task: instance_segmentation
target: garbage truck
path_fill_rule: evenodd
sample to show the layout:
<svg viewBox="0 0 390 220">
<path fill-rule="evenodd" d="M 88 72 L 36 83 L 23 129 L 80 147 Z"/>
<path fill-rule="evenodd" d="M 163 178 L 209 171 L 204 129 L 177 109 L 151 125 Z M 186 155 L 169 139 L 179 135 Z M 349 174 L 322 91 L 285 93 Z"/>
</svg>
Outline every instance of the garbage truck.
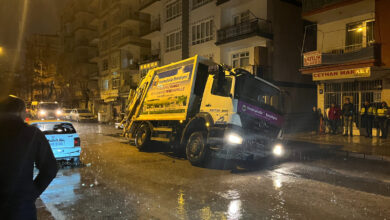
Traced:
<svg viewBox="0 0 390 220">
<path fill-rule="evenodd" d="M 261 157 L 281 156 L 284 151 L 281 141 L 283 120 L 283 100 L 281 90 L 274 85 L 254 75 L 243 69 L 231 69 L 225 66 L 217 64 L 199 56 L 195 56 L 184 60 L 150 70 L 140 83 L 128 105 L 128 109 L 124 125 L 124 134 L 141 151 L 147 151 L 156 146 L 155 142 L 163 142 L 168 144 L 176 151 L 184 153 L 192 165 L 200 166 L 205 164 L 208 159 L 215 157 L 221 157 L 227 159 L 253 159 Z"/>
</svg>

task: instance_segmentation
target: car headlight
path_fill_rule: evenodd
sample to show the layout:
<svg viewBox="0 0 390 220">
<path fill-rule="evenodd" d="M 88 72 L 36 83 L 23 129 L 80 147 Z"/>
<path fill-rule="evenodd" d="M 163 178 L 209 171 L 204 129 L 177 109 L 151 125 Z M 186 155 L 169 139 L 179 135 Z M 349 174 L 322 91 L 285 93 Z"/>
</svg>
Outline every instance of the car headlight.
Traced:
<svg viewBox="0 0 390 220">
<path fill-rule="evenodd" d="M 43 116 L 46 115 L 46 111 L 42 110 L 41 111 L 40 109 L 39 114 Z"/>
<path fill-rule="evenodd" d="M 282 156 L 284 154 L 284 150 L 282 145 L 280 144 L 276 144 L 273 149 L 272 151 L 275 156 Z"/>
<path fill-rule="evenodd" d="M 56 113 L 57 115 L 61 115 L 62 113 L 62 111 L 61 110 L 57 110 Z"/>
<path fill-rule="evenodd" d="M 243 140 L 243 138 L 237 134 L 233 133 L 229 133 L 231 134 L 228 134 L 226 138 L 229 143 L 234 144 L 242 144 Z"/>
</svg>

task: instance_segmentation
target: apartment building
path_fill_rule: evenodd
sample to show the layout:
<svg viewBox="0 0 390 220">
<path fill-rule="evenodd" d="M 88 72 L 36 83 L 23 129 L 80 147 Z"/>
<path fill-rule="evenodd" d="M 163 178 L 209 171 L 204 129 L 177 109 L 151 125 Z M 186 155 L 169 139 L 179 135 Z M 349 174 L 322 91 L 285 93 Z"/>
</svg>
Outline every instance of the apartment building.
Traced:
<svg viewBox="0 0 390 220">
<path fill-rule="evenodd" d="M 353 102 L 357 116 L 362 105 L 366 100 L 372 103 L 378 104 L 383 101 L 390 102 L 390 26 L 386 23 L 390 18 L 390 1 L 384 0 L 303 0 L 303 18 L 313 23 L 306 27 L 306 39 L 303 49 L 301 71 L 303 75 L 309 75 L 317 85 L 317 106 L 323 110 L 329 108 L 331 102 L 341 106 L 347 97 Z"/>
<path fill-rule="evenodd" d="M 149 57 L 140 67 L 141 74 L 145 74 L 147 70 L 158 65 L 163 65 L 198 54 L 219 63 L 226 64 L 234 68 L 238 67 L 243 68 L 256 75 L 271 81 L 282 88 L 290 95 L 286 107 L 288 114 L 308 112 L 315 101 L 315 88 L 309 76 L 300 75 L 300 51 L 303 35 L 303 22 L 301 18 L 301 12 L 300 1 L 264 0 L 140 0 L 140 11 L 149 14 L 151 18 L 151 23 L 149 31 L 141 37 L 151 41 L 151 52 Z M 303 101 L 301 96 L 306 96 Z"/>
<path fill-rule="evenodd" d="M 98 101 L 99 94 L 98 91 L 98 73 L 97 64 L 90 62 L 90 58 L 95 57 L 98 51 L 96 47 L 90 44 L 90 40 L 97 35 L 97 30 L 95 26 L 90 25 L 90 21 L 95 18 L 94 10 L 90 6 L 91 0 L 69 0 L 65 6 L 61 14 L 60 25 L 60 31 L 62 50 L 58 64 L 59 69 L 64 77 L 66 83 L 64 88 L 66 97 L 64 104 L 68 107 L 75 107 L 88 108 L 93 111 L 95 110 L 95 106 Z"/>
<path fill-rule="evenodd" d="M 101 112 L 101 121 L 106 121 L 110 120 L 115 112 L 119 113 L 125 111 L 126 102 L 131 89 L 135 89 L 140 79 L 139 70 L 139 62 L 144 59 L 150 52 L 150 41 L 140 38 L 149 28 L 149 24 L 150 20 L 149 16 L 138 11 L 138 1 L 126 0 L 92 0 L 89 7 L 94 9 L 96 14 L 95 18 L 91 20 L 89 24 L 97 28 L 98 34 L 91 38 L 89 44 L 98 47 L 98 52 L 95 57 L 91 58 L 90 61 L 96 63 L 99 68 L 99 87 L 100 93 L 99 112 Z"/>
<path fill-rule="evenodd" d="M 44 34 L 33 34 L 26 39 L 25 48 L 26 52 L 25 59 L 25 70 L 29 73 L 24 77 L 28 78 L 26 87 L 29 94 L 25 97 L 32 100 L 47 101 L 57 101 L 63 98 L 62 94 L 60 78 L 57 68 L 57 61 L 59 57 L 61 47 L 60 44 L 60 39 L 58 35 Z"/>
</svg>

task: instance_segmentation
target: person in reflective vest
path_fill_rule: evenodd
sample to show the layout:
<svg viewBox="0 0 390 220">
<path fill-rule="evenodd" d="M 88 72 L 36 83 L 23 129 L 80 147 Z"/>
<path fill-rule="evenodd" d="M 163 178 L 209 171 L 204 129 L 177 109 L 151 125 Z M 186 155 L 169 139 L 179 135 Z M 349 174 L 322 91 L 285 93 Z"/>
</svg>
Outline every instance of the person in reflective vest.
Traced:
<svg viewBox="0 0 390 220">
<path fill-rule="evenodd" d="M 381 138 L 387 138 L 388 131 L 389 113 L 390 113 L 386 102 L 382 102 L 381 105 L 381 107 L 377 109 L 377 115 L 379 126 L 380 131 L 381 133 Z"/>
<path fill-rule="evenodd" d="M 366 131 L 366 137 L 368 137 L 372 138 L 372 130 L 374 117 L 376 112 L 374 107 L 367 101 L 365 101 L 362 107 L 360 112 L 362 124 Z"/>
</svg>

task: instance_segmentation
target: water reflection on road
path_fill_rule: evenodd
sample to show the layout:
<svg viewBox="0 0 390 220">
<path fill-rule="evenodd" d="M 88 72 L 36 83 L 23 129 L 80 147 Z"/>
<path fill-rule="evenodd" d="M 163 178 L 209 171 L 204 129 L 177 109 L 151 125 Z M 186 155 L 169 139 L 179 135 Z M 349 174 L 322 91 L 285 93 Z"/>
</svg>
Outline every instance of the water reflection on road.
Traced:
<svg viewBox="0 0 390 220">
<path fill-rule="evenodd" d="M 357 180 L 349 170 L 345 167 L 342 175 L 330 166 L 335 166 L 338 170 L 342 169 L 339 164 L 335 165 L 318 163 L 306 164 L 298 162 L 289 162 L 268 166 L 262 166 L 250 171 L 236 172 L 223 169 L 209 169 L 191 166 L 184 158 L 169 157 L 165 152 L 144 153 L 127 144 L 119 135 L 120 131 L 104 125 L 75 124 L 82 140 L 82 160 L 84 165 L 80 167 L 62 167 L 56 178 L 41 197 L 42 200 L 56 219 L 226 219 L 301 218 L 313 219 L 355 215 L 359 217 L 367 217 L 390 216 L 390 183 L 359 177 Z M 370 172 L 369 178 L 388 178 L 387 174 L 376 175 Z M 365 210 L 367 206 L 375 202 L 376 206 Z M 378 189 L 373 193 L 369 194 L 373 189 Z M 385 195 L 380 198 L 376 194 Z M 358 164 L 353 164 L 353 170 Z M 358 205 L 355 201 L 361 201 Z"/>
</svg>

